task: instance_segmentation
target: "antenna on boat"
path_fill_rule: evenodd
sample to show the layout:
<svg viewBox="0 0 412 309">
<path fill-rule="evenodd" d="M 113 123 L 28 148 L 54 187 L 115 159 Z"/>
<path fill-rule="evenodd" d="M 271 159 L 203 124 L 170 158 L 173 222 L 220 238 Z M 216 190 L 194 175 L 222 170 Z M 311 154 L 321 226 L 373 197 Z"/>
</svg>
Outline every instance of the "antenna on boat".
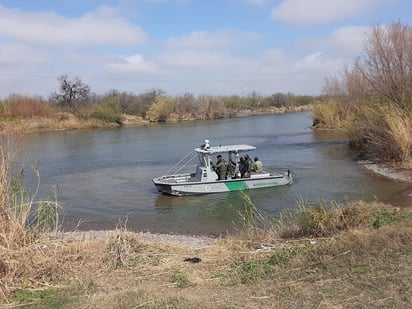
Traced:
<svg viewBox="0 0 412 309">
<path fill-rule="evenodd" d="M 210 143 L 209 145 L 210 141 L 206 139 L 204 140 L 204 144 L 201 145 L 201 148 L 206 150 L 210 148 Z"/>
</svg>

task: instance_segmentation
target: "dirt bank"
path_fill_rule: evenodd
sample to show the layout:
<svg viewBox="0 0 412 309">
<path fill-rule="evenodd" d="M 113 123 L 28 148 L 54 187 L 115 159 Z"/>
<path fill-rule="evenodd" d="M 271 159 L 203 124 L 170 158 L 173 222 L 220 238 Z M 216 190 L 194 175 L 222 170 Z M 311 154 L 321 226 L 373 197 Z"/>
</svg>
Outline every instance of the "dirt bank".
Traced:
<svg viewBox="0 0 412 309">
<path fill-rule="evenodd" d="M 368 170 L 375 175 L 397 182 L 410 184 L 410 187 L 399 195 L 394 198 L 391 202 L 394 206 L 403 207 L 412 207 L 412 169 L 401 169 L 397 168 L 389 167 L 383 164 L 378 164 L 367 162 L 358 162 L 361 164 Z"/>
<path fill-rule="evenodd" d="M 175 245 L 187 247 L 193 249 L 203 249 L 213 244 L 217 240 L 209 237 L 171 234 L 162 234 L 147 232 L 130 232 L 136 237 L 144 241 L 166 245 L 177 246 Z M 71 242 L 76 241 L 105 241 L 109 238 L 117 234 L 120 231 L 112 230 L 91 230 L 89 231 L 77 231 L 63 232 L 56 234 L 50 234 L 49 238 Z"/>
</svg>

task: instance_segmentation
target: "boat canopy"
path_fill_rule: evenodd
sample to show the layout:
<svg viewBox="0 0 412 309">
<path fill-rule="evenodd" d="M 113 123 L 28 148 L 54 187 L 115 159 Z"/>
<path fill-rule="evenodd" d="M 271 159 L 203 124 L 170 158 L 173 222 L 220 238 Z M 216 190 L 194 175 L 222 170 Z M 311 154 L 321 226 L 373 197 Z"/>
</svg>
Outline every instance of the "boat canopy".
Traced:
<svg viewBox="0 0 412 309">
<path fill-rule="evenodd" d="M 242 144 L 240 145 L 230 145 L 220 146 L 206 147 L 203 145 L 199 148 L 195 148 L 194 150 L 198 153 L 207 154 L 214 155 L 212 154 L 222 153 L 226 153 L 231 152 L 236 153 L 255 150 L 257 148 L 256 147 L 249 145 Z"/>
</svg>

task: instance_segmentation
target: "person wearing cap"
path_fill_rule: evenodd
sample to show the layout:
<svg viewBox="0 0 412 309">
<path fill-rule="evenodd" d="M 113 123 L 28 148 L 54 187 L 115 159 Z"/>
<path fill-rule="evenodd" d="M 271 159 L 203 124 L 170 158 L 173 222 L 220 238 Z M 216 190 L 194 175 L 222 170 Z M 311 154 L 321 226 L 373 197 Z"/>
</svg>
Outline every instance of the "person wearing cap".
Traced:
<svg viewBox="0 0 412 309">
<path fill-rule="evenodd" d="M 252 170 L 252 161 L 247 153 L 244 157 L 244 164 L 245 168 L 244 176 L 245 178 L 249 178 L 251 174 Z"/>
<path fill-rule="evenodd" d="M 223 159 L 221 155 L 218 155 L 217 157 L 217 161 L 215 165 L 213 165 L 213 167 L 218 176 L 218 180 L 224 180 L 226 179 L 226 175 L 227 169 L 225 160 Z"/>
<path fill-rule="evenodd" d="M 262 162 L 257 158 L 259 157 L 255 157 L 254 160 L 253 171 L 257 173 L 262 173 L 263 171 L 263 166 Z"/>
</svg>

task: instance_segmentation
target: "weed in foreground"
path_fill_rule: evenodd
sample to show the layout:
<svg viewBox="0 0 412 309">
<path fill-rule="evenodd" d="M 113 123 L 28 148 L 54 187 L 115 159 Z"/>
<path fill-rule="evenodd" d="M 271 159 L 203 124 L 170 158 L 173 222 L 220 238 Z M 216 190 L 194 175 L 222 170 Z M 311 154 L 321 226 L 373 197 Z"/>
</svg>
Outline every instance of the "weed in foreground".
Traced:
<svg viewBox="0 0 412 309">
<path fill-rule="evenodd" d="M 352 228 L 366 225 L 370 223 L 372 219 L 371 209 L 375 209 L 383 206 L 378 203 L 372 203 L 368 205 L 363 202 L 357 202 L 347 205 L 340 205 L 334 201 L 329 201 L 322 200 L 315 204 L 310 204 L 302 200 L 297 203 L 297 210 L 293 212 L 283 213 L 278 225 L 279 235 L 283 238 L 318 237 L 330 237 L 342 231 Z"/>
<path fill-rule="evenodd" d="M 38 273 L 38 268 L 34 267 L 33 269 L 29 270 L 26 263 L 19 264 L 18 262 L 30 258 L 34 253 L 32 252 L 42 250 L 36 243 L 45 235 L 50 232 L 57 232 L 59 225 L 58 221 L 59 217 L 58 213 L 60 208 L 56 197 L 54 201 L 37 201 L 36 199 L 40 185 L 40 174 L 36 166 L 32 169 L 37 179 L 37 185 L 34 193 L 30 193 L 24 185 L 24 169 L 20 174 L 16 176 L 14 167 L 17 156 L 17 150 L 16 142 L 17 138 L 3 137 L 0 142 L 0 243 L 2 278 L 0 282 L 0 298 L 6 298 L 17 282 L 25 281 L 30 282 L 38 282 L 51 275 L 47 273 L 41 274 Z M 21 255 L 20 259 L 16 260 L 16 255 Z"/>
<path fill-rule="evenodd" d="M 62 308 L 70 303 L 72 301 L 65 294 L 64 296 L 64 291 L 55 289 L 38 290 L 33 291 L 26 289 L 21 289 L 13 292 L 11 296 L 11 300 L 15 303 L 17 303 L 19 307 L 27 308 L 40 309 L 55 309 Z"/>
<path fill-rule="evenodd" d="M 401 213 L 399 208 L 388 208 L 384 209 L 377 209 L 377 210 L 373 212 L 373 217 L 374 215 L 375 219 L 371 225 L 375 228 L 379 228 L 383 226 L 400 220 L 405 217 L 405 215 Z"/>
<path fill-rule="evenodd" d="M 106 258 L 114 269 L 134 265 L 138 262 L 138 258 L 136 257 L 136 253 L 138 253 L 142 245 L 133 233 L 127 231 L 126 226 L 122 227 L 118 227 L 111 237 L 107 241 L 107 245 L 108 257 Z"/>
<path fill-rule="evenodd" d="M 178 287 L 183 289 L 194 286 L 194 283 L 193 283 L 189 280 L 185 274 L 180 271 L 175 271 L 172 275 L 170 279 L 170 280 L 172 283 L 176 283 Z"/>
</svg>

